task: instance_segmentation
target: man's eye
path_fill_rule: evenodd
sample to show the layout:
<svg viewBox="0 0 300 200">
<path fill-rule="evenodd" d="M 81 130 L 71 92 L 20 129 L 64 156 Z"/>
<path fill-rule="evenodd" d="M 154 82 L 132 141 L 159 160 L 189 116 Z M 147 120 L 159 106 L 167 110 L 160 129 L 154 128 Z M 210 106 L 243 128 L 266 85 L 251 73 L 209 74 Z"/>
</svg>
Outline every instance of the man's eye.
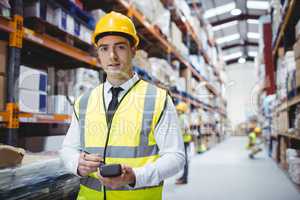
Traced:
<svg viewBox="0 0 300 200">
<path fill-rule="evenodd" d="M 101 47 L 98 49 L 102 52 L 106 52 L 108 49 L 108 47 Z"/>
<path fill-rule="evenodd" d="M 117 47 L 119 48 L 117 49 L 124 50 L 127 48 L 125 45 L 118 45 Z"/>
</svg>

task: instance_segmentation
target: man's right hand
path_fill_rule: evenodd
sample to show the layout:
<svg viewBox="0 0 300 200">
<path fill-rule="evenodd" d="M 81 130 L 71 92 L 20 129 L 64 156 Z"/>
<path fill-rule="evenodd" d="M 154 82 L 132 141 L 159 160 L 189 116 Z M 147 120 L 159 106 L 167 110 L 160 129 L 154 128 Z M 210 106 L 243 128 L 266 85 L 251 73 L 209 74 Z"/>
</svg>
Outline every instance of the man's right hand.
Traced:
<svg viewBox="0 0 300 200">
<path fill-rule="evenodd" d="M 80 155 L 78 167 L 77 172 L 78 170 L 78 175 L 82 176 L 86 176 L 91 173 L 93 172 L 97 172 L 99 166 L 102 161 L 102 159 L 99 155 L 95 154 L 89 154 L 82 152 Z"/>
</svg>

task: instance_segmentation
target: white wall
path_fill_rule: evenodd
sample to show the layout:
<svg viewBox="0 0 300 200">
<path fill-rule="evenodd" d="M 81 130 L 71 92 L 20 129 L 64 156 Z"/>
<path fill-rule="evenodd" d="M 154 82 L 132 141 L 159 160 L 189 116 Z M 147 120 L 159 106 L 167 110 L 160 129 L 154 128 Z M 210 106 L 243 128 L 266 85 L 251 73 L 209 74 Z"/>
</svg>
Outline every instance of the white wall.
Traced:
<svg viewBox="0 0 300 200">
<path fill-rule="evenodd" d="M 255 104 L 255 96 L 257 78 L 255 74 L 255 70 L 254 63 L 248 63 L 242 64 L 235 64 L 227 66 L 226 67 L 227 82 L 226 87 L 226 95 L 228 103 L 227 112 L 231 121 L 234 128 L 238 123 L 245 121 L 246 117 L 255 114 L 256 105 Z"/>
</svg>

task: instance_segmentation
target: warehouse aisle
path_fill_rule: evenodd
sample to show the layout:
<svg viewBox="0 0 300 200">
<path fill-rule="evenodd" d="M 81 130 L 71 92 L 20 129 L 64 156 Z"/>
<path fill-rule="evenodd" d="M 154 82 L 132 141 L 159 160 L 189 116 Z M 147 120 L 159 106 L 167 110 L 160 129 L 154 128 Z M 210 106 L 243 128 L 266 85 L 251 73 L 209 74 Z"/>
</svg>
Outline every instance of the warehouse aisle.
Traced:
<svg viewBox="0 0 300 200">
<path fill-rule="evenodd" d="M 260 153 L 255 160 L 248 159 L 245 145 L 247 141 L 246 137 L 233 137 L 228 139 L 224 142 L 218 145 L 204 154 L 193 157 L 191 161 L 189 183 L 186 185 L 182 185 L 178 186 L 174 184 L 175 178 L 167 179 L 165 186 L 165 200 L 180 200 L 184 199 L 189 200 L 264 200 L 300 200 L 300 194 L 293 184 L 288 178 L 266 154 Z"/>
</svg>

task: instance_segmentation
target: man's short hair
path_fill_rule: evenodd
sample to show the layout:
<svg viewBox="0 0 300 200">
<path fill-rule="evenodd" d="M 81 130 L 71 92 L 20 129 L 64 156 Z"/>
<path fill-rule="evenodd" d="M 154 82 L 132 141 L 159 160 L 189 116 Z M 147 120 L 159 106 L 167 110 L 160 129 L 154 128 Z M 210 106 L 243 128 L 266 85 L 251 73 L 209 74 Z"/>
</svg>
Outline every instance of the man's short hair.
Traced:
<svg viewBox="0 0 300 200">
<path fill-rule="evenodd" d="M 120 36 L 126 38 L 129 42 L 131 47 L 134 46 L 135 42 L 134 43 L 134 38 L 130 35 L 125 33 L 119 32 L 106 32 L 98 34 L 95 38 L 95 42 L 97 45 L 98 40 L 102 38 L 103 37 L 107 36 L 112 35 Z"/>
</svg>

